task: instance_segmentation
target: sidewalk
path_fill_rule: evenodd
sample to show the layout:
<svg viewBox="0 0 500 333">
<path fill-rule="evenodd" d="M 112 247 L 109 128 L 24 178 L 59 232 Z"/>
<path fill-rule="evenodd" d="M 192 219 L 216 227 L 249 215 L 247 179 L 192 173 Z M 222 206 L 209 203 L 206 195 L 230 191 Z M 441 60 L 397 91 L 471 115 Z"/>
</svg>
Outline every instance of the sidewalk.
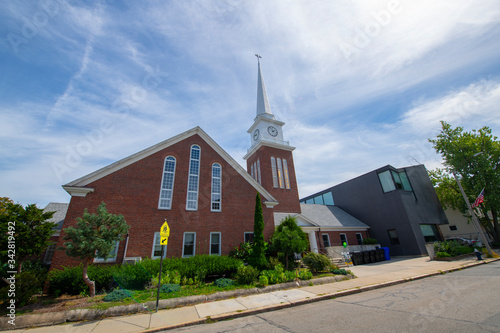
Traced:
<svg viewBox="0 0 500 333">
<path fill-rule="evenodd" d="M 107 333 L 111 331 L 124 332 L 153 332 L 171 328 L 191 325 L 205 322 L 209 320 L 220 320 L 244 316 L 317 301 L 339 297 L 427 277 L 491 262 L 499 259 L 487 259 L 479 261 L 472 257 L 456 261 L 430 261 L 428 257 L 421 257 L 417 258 L 393 258 L 392 260 L 364 265 L 349 267 L 358 278 L 339 282 L 282 290 L 210 302 L 170 309 L 160 310 L 156 313 L 144 313 L 110 318 L 94 321 L 70 323 L 61 325 L 16 330 L 12 332 L 41 333 L 78 332 Z"/>
</svg>

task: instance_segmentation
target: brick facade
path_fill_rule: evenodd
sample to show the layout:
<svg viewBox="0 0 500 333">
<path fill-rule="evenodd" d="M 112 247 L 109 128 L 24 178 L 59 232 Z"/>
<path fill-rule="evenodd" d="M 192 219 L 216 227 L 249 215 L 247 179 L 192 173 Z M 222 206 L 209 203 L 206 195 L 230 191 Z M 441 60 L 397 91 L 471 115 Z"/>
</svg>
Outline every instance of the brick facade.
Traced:
<svg viewBox="0 0 500 333">
<path fill-rule="evenodd" d="M 95 190 L 84 197 L 72 196 L 63 227 L 75 226 L 77 218 L 82 216 L 85 209 L 93 213 L 101 202 L 105 202 L 108 212 L 116 214 L 122 214 L 130 227 L 126 252 L 126 257 L 151 257 L 154 239 L 154 233 L 159 231 L 166 217 L 171 228 L 166 257 L 182 257 L 183 236 L 184 232 L 196 232 L 196 247 L 195 254 L 208 254 L 210 245 L 210 232 L 221 232 L 221 254 L 226 255 L 244 240 L 244 232 L 253 232 L 256 190 L 246 179 L 200 136 L 196 134 L 92 182 L 85 186 Z M 199 145 L 201 149 L 198 206 L 198 211 L 186 211 L 187 184 L 191 145 Z M 168 210 L 158 208 L 160 190 L 163 173 L 164 159 L 168 156 L 176 157 L 176 167 L 172 203 L 172 208 Z M 218 212 L 211 212 L 211 196 L 212 164 L 218 162 L 222 167 L 222 211 Z M 57 250 L 52 261 L 52 269 L 79 263 L 76 259 L 67 257 L 64 252 Z M 263 206 L 265 226 L 264 237 L 268 239 L 274 230 L 273 209 Z M 126 236 L 120 243 L 116 262 L 120 263 L 125 256 Z M 63 246 L 64 229 L 63 229 L 57 246 Z M 293 163 L 290 157 L 289 169 L 293 170 Z M 271 198 L 261 197 L 263 202 Z"/>
<path fill-rule="evenodd" d="M 247 170 L 250 174 L 251 165 L 259 159 L 260 163 L 261 180 L 262 186 L 268 190 L 270 194 L 274 196 L 278 200 L 279 204 L 274 209 L 275 212 L 301 213 L 298 190 L 292 152 L 288 150 L 280 149 L 263 145 L 247 159 Z M 290 183 L 290 189 L 277 188 L 273 187 L 273 182 L 271 161 L 271 157 L 280 158 L 287 161 Z"/>
</svg>

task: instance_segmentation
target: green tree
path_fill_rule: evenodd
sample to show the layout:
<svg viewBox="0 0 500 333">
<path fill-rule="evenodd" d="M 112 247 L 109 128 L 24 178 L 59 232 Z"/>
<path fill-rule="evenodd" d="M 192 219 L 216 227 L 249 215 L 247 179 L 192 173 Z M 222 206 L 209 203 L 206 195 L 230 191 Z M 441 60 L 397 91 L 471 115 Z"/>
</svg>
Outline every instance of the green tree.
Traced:
<svg viewBox="0 0 500 333">
<path fill-rule="evenodd" d="M 500 165 L 500 143 L 489 127 L 483 127 L 478 130 L 473 130 L 469 132 L 465 132 L 462 127 L 452 128 L 451 124 L 441 121 L 442 128 L 436 139 L 429 139 L 436 151 L 441 154 L 445 168 L 441 170 L 432 171 L 431 176 L 437 189 L 438 196 L 444 205 L 466 212 L 465 202 L 460 203 L 460 193 L 457 186 L 452 182 L 453 178 L 450 174 L 454 172 L 459 179 L 470 202 L 474 202 L 479 193 L 484 189 L 484 202 L 477 207 L 481 213 L 478 217 L 488 233 L 494 238 L 495 242 L 500 242 L 500 231 L 498 217 L 500 206 Z"/>
<path fill-rule="evenodd" d="M 36 256 L 42 254 L 50 244 L 50 238 L 53 234 L 53 228 L 57 224 L 45 221 L 52 217 L 55 212 L 45 212 L 34 204 L 30 204 L 25 207 L 19 204 L 14 204 L 9 198 L 0 198 L 0 263 L 9 263 L 9 270 L 13 269 L 10 265 L 14 259 L 18 274 L 22 271 L 22 265 L 25 260 L 32 256 Z"/>
<path fill-rule="evenodd" d="M 271 238 L 270 242 L 274 251 L 283 259 L 287 270 L 289 269 L 289 261 L 294 259 L 294 253 L 300 253 L 305 252 L 309 244 L 307 234 L 303 232 L 297 223 L 296 218 L 289 216 L 287 216 L 276 229 Z"/>
<path fill-rule="evenodd" d="M 67 240 L 60 249 L 65 250 L 66 254 L 69 256 L 81 259 L 83 264 L 83 268 L 82 273 L 84 282 L 88 285 L 90 292 L 90 297 L 95 297 L 95 282 L 89 279 L 87 271 L 89 265 L 96 258 L 109 258 L 111 253 L 117 242 L 121 240 L 124 235 L 128 233 L 129 228 L 123 216 L 111 214 L 106 210 L 105 203 L 101 203 L 97 209 L 97 214 L 89 214 L 86 208 L 82 218 L 77 219 L 76 228 L 72 227 L 68 227 L 64 229 L 65 233 L 64 240 Z"/>
<path fill-rule="evenodd" d="M 251 253 L 249 263 L 253 266 L 260 269 L 266 267 L 267 261 L 265 256 L 266 248 L 266 243 L 264 237 L 264 223 L 262 207 L 261 199 L 259 193 L 257 193 L 254 220 L 254 242 Z"/>
</svg>

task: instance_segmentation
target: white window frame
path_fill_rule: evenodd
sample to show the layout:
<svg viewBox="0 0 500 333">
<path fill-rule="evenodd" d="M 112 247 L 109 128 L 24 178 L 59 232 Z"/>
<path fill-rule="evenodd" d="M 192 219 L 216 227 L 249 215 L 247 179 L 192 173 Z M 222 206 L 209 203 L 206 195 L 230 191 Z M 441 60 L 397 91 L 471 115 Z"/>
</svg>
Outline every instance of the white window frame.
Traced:
<svg viewBox="0 0 500 333">
<path fill-rule="evenodd" d="M 160 257 L 161 256 L 156 256 L 154 255 L 156 246 L 163 246 L 159 243 L 161 242 L 161 237 L 160 232 L 155 232 L 154 235 L 152 250 L 151 257 L 153 259 L 159 259 Z M 165 258 L 166 257 L 167 249 L 168 244 L 164 246 L 163 253 L 163 258 Z"/>
<path fill-rule="evenodd" d="M 221 232 L 211 232 L 210 235 L 210 255 L 221 255 Z M 218 253 L 212 253 L 212 235 L 216 235 L 214 234 L 218 235 L 219 239 L 218 246 Z"/>
<path fill-rule="evenodd" d="M 94 263 L 109 263 L 116 262 L 117 257 L 119 248 L 119 241 L 117 241 L 114 248 L 112 249 L 110 253 L 111 253 L 114 251 L 116 251 L 114 257 L 111 257 L 106 259 L 98 257 L 94 258 Z"/>
<path fill-rule="evenodd" d="M 221 212 L 222 204 L 222 167 L 220 163 L 213 163 L 212 166 L 212 174 L 211 195 L 211 211 L 216 212 Z M 215 177 L 214 174 L 214 167 L 218 167 L 219 169 L 219 177 Z M 214 180 L 217 181 L 218 179 L 218 192 L 214 191 L 215 187 Z M 219 201 L 214 201 L 214 195 L 219 197 Z M 218 209 L 214 209 L 214 204 L 216 204 L 217 202 L 219 206 Z"/>
<path fill-rule="evenodd" d="M 359 245 L 361 245 L 363 241 L 363 237 L 362 233 L 356 233 L 356 238 L 359 244 L 359 240 L 357 236 L 358 236 L 358 234 L 361 239 L 361 244 Z"/>
<path fill-rule="evenodd" d="M 186 210 L 191 211 L 196 211 L 198 208 L 199 183 L 199 179 L 201 162 L 201 147 L 198 145 L 192 145 L 190 151 L 190 159 L 188 173 L 187 191 L 186 202 Z M 192 159 L 194 149 L 198 149 L 199 153 L 198 155 L 199 159 Z M 194 163 L 197 163 L 197 173 L 191 173 Z M 192 199 L 190 199 L 190 193 L 195 197 Z M 195 188 L 195 190 L 190 190 L 190 188 Z M 195 206 L 190 206 L 191 203 Z"/>
<path fill-rule="evenodd" d="M 348 245 L 349 245 L 347 237 L 348 236 L 344 233 L 340 233 L 341 243 L 342 246 L 343 244 L 344 241 L 343 241 L 341 236 L 344 235 L 345 241 L 347 246 Z"/>
<path fill-rule="evenodd" d="M 283 166 L 283 174 L 284 172 L 285 185 L 286 189 L 290 189 L 290 181 L 288 167 L 286 158 L 282 160 Z"/>
<path fill-rule="evenodd" d="M 283 173 L 282 163 L 280 158 L 277 158 L 277 165 L 278 177 L 279 187 L 281 188 L 285 188 L 284 184 Z"/>
<path fill-rule="evenodd" d="M 329 234 L 322 234 L 322 241 L 323 245 L 326 249 L 326 247 L 331 247 L 331 243 L 330 241 Z M 326 236 L 328 244 L 329 244 L 328 246 L 324 246 L 325 241 L 324 236 Z"/>
<path fill-rule="evenodd" d="M 170 210 L 172 206 L 173 194 L 175 179 L 176 162 L 177 162 L 175 157 L 173 156 L 167 156 L 164 161 L 163 168 L 163 173 L 160 191 L 160 195 L 158 204 L 158 208 L 161 209 L 165 209 Z M 167 161 L 171 161 L 173 160 L 168 160 L 169 158 L 173 158 L 174 167 L 172 172 L 167 172 L 166 173 L 165 168 Z M 172 187 L 170 188 L 164 188 L 167 173 L 172 175 Z M 162 193 L 163 195 L 164 191 L 168 193 L 169 191 L 170 195 L 170 199 L 168 199 L 162 198 Z M 168 202 L 166 206 L 162 206 L 162 200 L 168 200 Z"/>
<path fill-rule="evenodd" d="M 196 255 L 196 232 L 184 232 L 183 237 L 182 254 L 182 256 L 183 258 L 188 257 L 192 257 Z M 192 234 L 194 235 L 193 240 L 193 254 L 191 255 L 185 255 L 185 245 L 186 235 L 188 234 Z"/>
<path fill-rule="evenodd" d="M 275 157 L 271 157 L 271 166 L 272 170 L 273 186 L 274 188 L 278 188 L 278 178 L 277 174 L 276 161 Z"/>
</svg>

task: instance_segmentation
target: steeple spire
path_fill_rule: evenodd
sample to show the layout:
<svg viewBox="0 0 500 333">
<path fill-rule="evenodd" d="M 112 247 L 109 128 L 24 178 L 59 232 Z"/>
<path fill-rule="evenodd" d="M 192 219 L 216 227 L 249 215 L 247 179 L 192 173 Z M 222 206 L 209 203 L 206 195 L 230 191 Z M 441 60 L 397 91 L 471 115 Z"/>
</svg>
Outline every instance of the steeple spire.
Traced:
<svg viewBox="0 0 500 333">
<path fill-rule="evenodd" d="M 275 119 L 274 115 L 272 114 L 267 94 L 263 78 L 261 69 L 260 60 L 262 58 L 259 54 L 255 54 L 258 60 L 258 76 L 257 99 L 257 117 L 262 116 L 268 118 Z"/>
</svg>

